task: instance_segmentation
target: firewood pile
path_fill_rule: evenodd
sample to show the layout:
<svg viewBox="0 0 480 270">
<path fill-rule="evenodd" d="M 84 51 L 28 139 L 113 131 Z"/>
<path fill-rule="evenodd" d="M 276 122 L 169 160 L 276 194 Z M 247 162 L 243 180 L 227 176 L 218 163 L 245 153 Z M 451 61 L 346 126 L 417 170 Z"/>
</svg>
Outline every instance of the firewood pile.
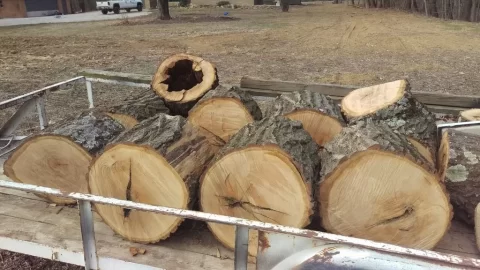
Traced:
<svg viewBox="0 0 480 270">
<path fill-rule="evenodd" d="M 248 93 L 236 87 L 228 88 L 220 85 L 215 65 L 199 57 L 181 54 L 168 58 L 162 62 L 154 76 L 149 90 L 142 90 L 118 104 L 105 105 L 84 112 L 74 119 L 68 119 L 29 138 L 13 152 L 4 165 L 5 175 L 18 182 L 56 188 L 69 192 L 81 192 L 154 205 L 202 211 L 301 228 L 308 226 L 334 233 L 422 249 L 432 249 L 448 231 L 453 214 L 469 224 L 474 224 L 475 209 L 480 200 L 480 136 L 448 129 L 437 142 L 435 115 L 412 96 L 408 81 L 402 80 L 355 90 L 345 97 L 339 105 L 327 96 L 311 91 L 292 92 L 268 101 L 262 113 L 257 103 Z M 143 243 L 153 243 L 165 239 L 175 232 L 181 222 L 180 218 L 104 205 L 95 205 L 96 211 L 113 230 L 127 240 Z M 234 228 L 228 225 L 207 224 L 216 238 L 227 247 L 234 248 Z M 257 232 L 251 230 L 249 254 L 256 255 Z M 57 204 L 74 204 L 72 200 L 49 196 L 45 198 Z M 461 115 L 465 120 L 475 120 L 480 113 L 472 110 Z"/>
</svg>

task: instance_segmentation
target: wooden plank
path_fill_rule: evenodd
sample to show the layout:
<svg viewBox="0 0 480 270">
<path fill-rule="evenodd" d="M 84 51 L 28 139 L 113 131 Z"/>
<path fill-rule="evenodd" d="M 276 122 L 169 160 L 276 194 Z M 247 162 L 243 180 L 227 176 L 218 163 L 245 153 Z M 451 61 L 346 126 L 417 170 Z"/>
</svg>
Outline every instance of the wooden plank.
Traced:
<svg viewBox="0 0 480 270">
<path fill-rule="evenodd" d="M 244 88 L 242 87 L 241 89 L 248 92 L 250 94 L 255 97 L 258 97 L 273 98 L 285 93 L 289 93 L 287 92 L 282 92 L 271 90 L 260 89 Z M 452 107 L 436 105 L 430 105 L 426 104 L 427 107 L 434 113 L 436 113 L 458 115 L 460 112 L 465 110 L 465 108 L 457 107 Z M 330 96 L 332 99 L 338 103 L 341 101 L 342 97 L 336 96 Z"/>
<path fill-rule="evenodd" d="M 95 78 L 107 80 L 112 80 L 128 82 L 139 83 L 150 84 L 153 76 L 149 75 L 145 75 L 128 73 L 116 72 L 97 70 L 89 69 L 85 69 L 78 74 L 87 78 Z"/>
<path fill-rule="evenodd" d="M 145 245 L 128 242 L 115 235 L 113 231 L 101 221 L 100 217 L 95 214 L 94 222 L 98 256 L 168 269 L 233 269 L 233 253 L 225 248 L 213 238 L 203 222 L 192 223 L 181 226 L 177 232 L 168 239 L 157 244 Z M 62 207 L 53 207 L 47 202 L 24 198 L 29 195 L 20 196 L 8 194 L 6 190 L 2 189 L 0 195 L 0 219 L 3 223 L 0 227 L 0 237 L 6 237 L 23 241 L 32 242 L 77 253 L 82 251 L 78 212 L 75 207 Z M 141 256 L 132 257 L 129 252 L 129 247 L 145 248 L 148 252 Z M 219 253 L 222 258 L 216 258 Z M 248 266 L 253 269 L 253 265 Z"/>
<path fill-rule="evenodd" d="M 309 84 L 285 81 L 267 80 L 257 79 L 245 76 L 241 80 L 240 87 L 244 88 L 257 89 L 285 92 L 298 91 L 307 89 L 311 91 L 318 92 L 326 95 L 343 97 L 353 90 L 362 87 L 354 86 L 346 86 L 326 84 Z M 413 91 L 413 95 L 421 102 L 428 105 L 468 108 L 480 108 L 480 97 L 478 96 L 455 95 L 436 93 Z"/>
</svg>

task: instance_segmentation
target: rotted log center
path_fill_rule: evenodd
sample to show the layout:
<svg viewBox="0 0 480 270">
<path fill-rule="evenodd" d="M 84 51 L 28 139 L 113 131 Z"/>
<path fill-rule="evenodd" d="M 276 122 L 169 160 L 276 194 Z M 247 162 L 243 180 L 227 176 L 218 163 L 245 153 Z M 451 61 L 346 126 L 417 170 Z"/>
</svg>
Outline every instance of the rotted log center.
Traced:
<svg viewBox="0 0 480 270">
<path fill-rule="evenodd" d="M 200 63 L 196 63 L 190 60 L 185 59 L 177 61 L 173 67 L 167 70 L 168 79 L 161 83 L 168 84 L 168 92 L 171 92 L 184 90 L 188 90 L 192 88 L 196 85 L 202 82 L 203 78 L 203 73 L 200 67 Z"/>
</svg>

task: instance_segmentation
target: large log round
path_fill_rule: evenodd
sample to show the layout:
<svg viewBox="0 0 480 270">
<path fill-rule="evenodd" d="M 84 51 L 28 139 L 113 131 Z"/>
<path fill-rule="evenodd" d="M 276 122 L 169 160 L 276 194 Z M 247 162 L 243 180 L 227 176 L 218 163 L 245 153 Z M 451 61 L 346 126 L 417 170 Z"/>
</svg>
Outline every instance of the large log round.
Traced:
<svg viewBox="0 0 480 270">
<path fill-rule="evenodd" d="M 257 104 L 248 93 L 236 87 L 228 88 L 220 86 L 215 89 L 210 91 L 202 97 L 194 107 L 190 110 L 189 114 L 188 121 L 209 131 L 217 136 L 226 142 L 245 125 L 254 121 L 262 119 L 262 114 L 260 109 Z"/>
<path fill-rule="evenodd" d="M 302 127 L 301 123 L 282 117 L 271 117 L 247 125 L 234 135 L 213 161 L 202 177 L 200 191 L 200 204 L 202 211 L 212 213 L 256 220 L 300 228 L 309 224 L 313 209 L 312 184 L 318 176 L 319 165 L 318 152 L 318 146 L 311 137 Z M 227 247 L 234 248 L 235 230 L 232 226 L 210 223 L 209 227 L 217 239 Z M 258 240 L 258 233 L 251 230 L 249 250 L 250 255 L 256 255 L 256 244 Z"/>
<path fill-rule="evenodd" d="M 144 90 L 136 95 L 112 106 L 105 106 L 86 111 L 72 119 L 66 119 L 42 131 L 40 135 L 33 136 L 27 140 L 15 150 L 4 164 L 5 175 L 18 182 L 50 187 L 71 192 L 87 192 L 87 174 L 92 156 L 102 150 L 105 146 L 122 132 L 138 123 L 137 119 L 143 119 L 148 116 L 167 110 L 162 100 L 152 92 Z M 51 196 L 40 196 L 58 204 L 74 204 L 75 200 Z"/>
<path fill-rule="evenodd" d="M 473 226 L 475 214 L 475 209 L 480 202 L 480 135 L 459 131 L 452 129 L 448 129 L 443 133 L 438 156 L 440 178 L 445 182 L 455 213 L 455 217 Z"/>
<path fill-rule="evenodd" d="M 160 64 L 153 78 L 151 85 L 152 89 L 164 100 L 166 105 L 170 109 L 172 114 L 178 115 L 187 116 L 189 111 L 202 96 L 210 90 L 218 86 L 218 78 L 215 66 L 211 63 L 199 57 L 186 54 L 177 54 L 166 59 Z"/>
<path fill-rule="evenodd" d="M 410 90 L 410 86 L 407 80 L 399 80 L 392 82 L 359 89 L 355 90 L 350 93 L 342 100 L 341 105 L 342 110 L 348 122 L 351 124 L 361 120 L 369 119 L 387 124 L 390 128 L 408 136 L 410 140 L 427 159 L 435 163 L 437 142 L 436 141 L 436 123 L 435 115 L 429 111 L 425 106 L 414 98 Z"/>
<path fill-rule="evenodd" d="M 219 147 L 211 144 L 213 135 L 201 128 L 190 125 L 182 116 L 171 116 L 164 114 L 159 114 L 141 122 L 133 128 L 117 137 L 108 148 L 91 163 L 89 174 L 89 187 L 92 194 L 150 204 L 182 209 L 192 208 L 196 200 L 198 182 L 206 164 L 212 159 Z M 103 219 L 116 233 L 131 241 L 146 243 L 153 243 L 166 238 L 176 230 L 182 219 L 177 217 L 159 215 L 152 213 L 123 209 L 119 207 L 103 205 L 96 205 L 97 212 Z"/>
<path fill-rule="evenodd" d="M 321 147 L 329 141 L 341 131 L 345 123 L 339 107 L 328 97 L 319 93 L 306 90 L 281 95 L 267 105 L 265 116 L 275 116 L 282 115 L 288 118 L 302 122 L 304 128 Z"/>
<path fill-rule="evenodd" d="M 320 186 L 317 195 L 320 205 L 320 215 L 323 226 L 328 232 L 421 249 L 431 249 L 439 242 L 448 229 L 452 214 L 448 196 L 431 163 L 425 159 L 407 139 L 391 130 L 387 125 L 358 122 L 357 125 L 344 128 L 340 134 L 324 146 L 321 152 L 322 165 Z"/>
</svg>

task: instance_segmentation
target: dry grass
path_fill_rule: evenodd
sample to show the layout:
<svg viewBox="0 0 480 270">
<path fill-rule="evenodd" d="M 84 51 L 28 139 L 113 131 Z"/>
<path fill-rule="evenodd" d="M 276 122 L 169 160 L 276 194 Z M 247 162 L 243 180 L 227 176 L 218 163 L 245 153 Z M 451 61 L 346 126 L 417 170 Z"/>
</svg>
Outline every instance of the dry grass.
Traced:
<svg viewBox="0 0 480 270">
<path fill-rule="evenodd" d="M 177 19 L 172 23 L 156 23 L 153 16 L 130 19 L 127 25 L 123 20 L 115 21 L 28 26 L 0 28 L 0 90 L 0 100 L 58 81 L 74 76 L 81 68 L 90 68 L 148 74 L 153 74 L 160 60 L 174 53 L 186 52 L 202 56 L 216 64 L 222 81 L 229 84 L 238 83 L 243 74 L 269 79 L 277 79 L 310 82 L 322 82 L 364 86 L 408 77 L 416 90 L 461 94 L 478 94 L 480 53 L 480 25 L 466 22 L 444 21 L 412 14 L 387 10 L 370 10 L 330 4 L 316 4 L 302 7 L 293 7 L 287 15 L 274 8 L 249 9 L 199 8 L 172 8 L 172 14 Z M 81 110 L 86 104 L 84 89 L 80 84 L 74 94 L 66 91 L 63 95 L 56 95 L 51 109 L 59 115 L 73 111 L 65 105 Z M 95 96 L 99 102 L 123 97 L 120 91 L 126 89 L 115 86 L 96 86 Z M 233 19 L 220 19 L 226 10 Z"/>
</svg>

